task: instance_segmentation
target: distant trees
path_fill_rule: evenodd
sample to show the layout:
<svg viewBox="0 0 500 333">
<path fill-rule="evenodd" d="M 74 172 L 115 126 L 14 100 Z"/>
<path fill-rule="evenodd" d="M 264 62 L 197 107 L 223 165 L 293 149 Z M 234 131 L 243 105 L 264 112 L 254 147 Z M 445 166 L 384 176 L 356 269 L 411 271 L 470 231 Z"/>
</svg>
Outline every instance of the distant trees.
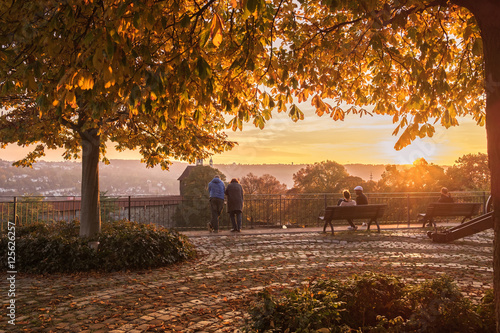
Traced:
<svg viewBox="0 0 500 333">
<path fill-rule="evenodd" d="M 434 192 L 439 191 L 441 187 L 446 186 L 449 190 L 456 191 L 490 191 L 490 172 L 488 166 L 487 154 L 479 153 L 477 154 L 467 154 L 457 159 L 454 165 L 450 167 L 446 170 L 442 167 L 428 162 L 423 158 L 418 160 L 409 168 L 393 165 L 386 166 L 386 171 L 382 174 L 382 178 L 377 184 L 378 190 L 384 192 Z"/>
<path fill-rule="evenodd" d="M 245 194 L 282 194 L 286 193 L 287 189 L 286 184 L 282 183 L 275 177 L 269 174 L 265 174 L 259 177 L 252 173 L 248 173 L 245 177 L 241 178 L 240 183 L 242 186 Z"/>
<path fill-rule="evenodd" d="M 328 161 L 330 160 L 312 164 L 300 169 L 297 173 L 293 175 L 294 185 L 295 192 L 304 193 L 323 193 L 338 192 L 342 189 L 343 183 L 342 185 L 343 180 L 349 176 L 344 166 L 334 161 Z"/>
<path fill-rule="evenodd" d="M 430 164 L 424 159 L 422 158 L 415 161 L 411 167 L 407 168 L 401 168 L 394 165 L 388 165 L 385 172 L 382 174 L 382 178 L 378 183 L 379 190 L 389 192 L 417 192 L 421 191 L 425 192 L 432 191 L 438 191 L 448 183 L 444 168 L 434 164 Z"/>
<path fill-rule="evenodd" d="M 448 169 L 447 174 L 450 179 L 449 189 L 454 190 L 470 190 L 489 191 L 491 183 L 491 174 L 488 165 L 488 158 L 487 154 L 481 153 L 476 154 L 467 154 L 459 158 L 455 162 L 456 164 Z"/>
<path fill-rule="evenodd" d="M 377 182 L 371 180 L 366 181 L 359 177 L 348 174 L 345 168 L 337 162 L 331 161 L 325 161 L 306 166 L 293 175 L 294 186 L 288 193 L 338 193 L 344 189 L 352 190 L 357 185 L 363 186 L 365 192 L 437 192 L 444 186 L 453 191 L 490 191 L 490 171 L 488 167 L 488 159 L 486 154 L 479 153 L 477 154 L 467 154 L 457 159 L 454 165 L 446 169 L 441 166 L 428 162 L 423 158 L 416 160 L 411 166 L 387 165 L 381 179 Z"/>
<path fill-rule="evenodd" d="M 334 161 L 329 161 L 329 160 L 306 166 L 293 175 L 294 183 L 294 187 L 289 191 L 293 193 L 339 193 L 344 189 L 352 190 L 355 186 L 362 185 L 367 192 L 376 188 L 376 183 L 372 181 L 364 181 L 361 177 L 349 175 L 344 166 Z"/>
</svg>

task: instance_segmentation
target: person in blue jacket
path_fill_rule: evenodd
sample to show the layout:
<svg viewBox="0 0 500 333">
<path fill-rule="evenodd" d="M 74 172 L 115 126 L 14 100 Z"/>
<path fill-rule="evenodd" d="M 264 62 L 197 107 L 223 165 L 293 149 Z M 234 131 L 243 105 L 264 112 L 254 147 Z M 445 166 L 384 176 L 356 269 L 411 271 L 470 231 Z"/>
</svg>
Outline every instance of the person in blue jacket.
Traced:
<svg viewBox="0 0 500 333">
<path fill-rule="evenodd" d="M 210 204 L 212 217 L 210 222 L 208 224 L 209 231 L 212 232 L 218 233 L 219 229 L 219 218 L 223 209 L 224 204 L 225 192 L 225 185 L 217 174 L 208 185 L 208 188 L 210 200 Z"/>
</svg>

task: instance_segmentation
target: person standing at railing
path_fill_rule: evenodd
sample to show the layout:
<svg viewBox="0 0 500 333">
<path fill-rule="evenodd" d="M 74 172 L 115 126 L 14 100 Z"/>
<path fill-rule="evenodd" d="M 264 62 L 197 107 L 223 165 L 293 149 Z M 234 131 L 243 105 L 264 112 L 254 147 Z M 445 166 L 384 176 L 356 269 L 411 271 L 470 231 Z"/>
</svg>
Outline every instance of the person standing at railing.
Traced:
<svg viewBox="0 0 500 333">
<path fill-rule="evenodd" d="M 225 193 L 227 196 L 227 209 L 230 216 L 232 227 L 232 232 L 241 232 L 242 224 L 242 212 L 244 199 L 243 198 L 243 189 L 239 182 L 236 178 L 233 178 L 226 188 Z"/>
<path fill-rule="evenodd" d="M 210 199 L 211 214 L 212 214 L 211 222 L 208 223 L 208 228 L 210 232 L 218 233 L 219 229 L 219 221 L 220 215 L 223 209 L 224 204 L 225 192 L 225 188 L 224 184 L 217 174 L 208 185 L 208 188 Z"/>
</svg>

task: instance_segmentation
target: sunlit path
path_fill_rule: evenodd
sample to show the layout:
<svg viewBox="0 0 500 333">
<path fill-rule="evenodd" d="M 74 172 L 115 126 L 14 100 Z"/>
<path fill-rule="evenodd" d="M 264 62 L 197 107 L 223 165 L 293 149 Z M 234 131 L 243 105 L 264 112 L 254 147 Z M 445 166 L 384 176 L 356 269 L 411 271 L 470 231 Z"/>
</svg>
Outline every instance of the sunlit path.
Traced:
<svg viewBox="0 0 500 333">
<path fill-rule="evenodd" d="M 16 329 L 32 332 L 48 331 L 61 332 L 176 332 L 235 332 L 245 324 L 247 308 L 261 289 L 271 287 L 277 292 L 281 289 L 295 287 L 312 278 L 345 278 L 355 273 L 370 271 L 399 275 L 407 281 L 421 281 L 446 273 L 455 279 L 464 293 L 474 300 L 479 300 L 484 290 L 492 287 L 492 230 L 449 244 L 433 244 L 421 229 L 413 230 L 385 230 L 381 234 L 361 232 L 352 233 L 340 232 L 335 237 L 315 232 L 296 233 L 210 234 L 191 238 L 200 253 L 198 259 L 167 268 L 148 271 L 99 274 L 60 275 L 40 277 L 19 275 L 18 313 Z M 0 327 L 5 327 L 6 319 L 2 317 Z"/>
</svg>

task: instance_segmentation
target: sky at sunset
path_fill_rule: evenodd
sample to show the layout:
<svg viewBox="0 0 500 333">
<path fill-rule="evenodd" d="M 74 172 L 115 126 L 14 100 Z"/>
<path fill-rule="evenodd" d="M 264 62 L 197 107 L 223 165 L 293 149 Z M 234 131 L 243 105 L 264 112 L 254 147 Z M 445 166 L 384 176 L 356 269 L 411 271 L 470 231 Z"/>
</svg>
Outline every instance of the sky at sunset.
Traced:
<svg viewBox="0 0 500 333">
<path fill-rule="evenodd" d="M 348 115 L 344 121 L 334 121 L 327 115 L 318 118 L 307 106 L 301 106 L 306 118 L 295 123 L 285 114 L 274 113 L 272 118 L 262 131 L 250 123 L 245 125 L 242 132 L 227 131 L 229 139 L 240 143 L 233 150 L 213 157 L 214 164 L 240 163 L 245 164 L 302 164 L 333 160 L 342 164 L 353 163 L 376 164 L 403 164 L 412 163 L 416 158 L 424 157 L 428 162 L 443 165 L 452 165 L 457 158 L 468 153 L 486 152 L 486 128 L 477 126 L 471 119 L 463 118 L 459 120 L 460 126 L 448 129 L 436 124 L 436 132 L 433 138 L 418 139 L 411 145 L 400 151 L 396 151 L 393 147 L 398 138 L 391 135 L 396 126 L 390 117 L 376 115 L 372 117 L 366 116 Z M 21 159 L 28 150 L 11 145 L 6 149 L 0 150 L 0 159 L 11 160 Z M 140 159 L 139 153 L 134 152 L 119 153 L 108 147 L 108 159 Z M 44 159 L 50 161 L 62 161 L 61 151 L 49 151 Z"/>
</svg>

